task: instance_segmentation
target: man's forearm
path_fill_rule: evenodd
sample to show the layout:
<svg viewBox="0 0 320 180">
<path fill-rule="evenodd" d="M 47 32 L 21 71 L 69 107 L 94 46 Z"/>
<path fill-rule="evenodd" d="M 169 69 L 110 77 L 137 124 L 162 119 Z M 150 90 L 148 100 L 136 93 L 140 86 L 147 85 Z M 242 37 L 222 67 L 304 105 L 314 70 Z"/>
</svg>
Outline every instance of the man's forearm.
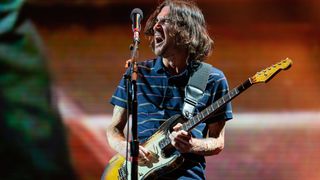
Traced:
<svg viewBox="0 0 320 180">
<path fill-rule="evenodd" d="M 123 156 L 125 156 L 126 152 L 126 141 L 124 136 L 115 128 L 108 128 L 106 132 L 108 142 L 111 148 L 118 152 L 119 153 Z"/>
<path fill-rule="evenodd" d="M 125 156 L 126 154 L 126 149 L 127 145 L 125 136 L 123 132 L 124 129 L 127 121 L 126 122 L 126 117 L 127 113 L 126 109 L 119 106 L 115 106 L 113 112 L 112 123 L 107 127 L 106 132 L 107 139 L 111 148 L 118 152 L 122 155 Z"/>
<path fill-rule="evenodd" d="M 192 147 L 190 151 L 195 154 L 208 156 L 217 154 L 220 152 L 221 152 L 224 147 L 224 141 L 219 138 L 210 138 L 211 137 L 202 139 L 196 138 L 192 138 L 191 141 Z"/>
</svg>

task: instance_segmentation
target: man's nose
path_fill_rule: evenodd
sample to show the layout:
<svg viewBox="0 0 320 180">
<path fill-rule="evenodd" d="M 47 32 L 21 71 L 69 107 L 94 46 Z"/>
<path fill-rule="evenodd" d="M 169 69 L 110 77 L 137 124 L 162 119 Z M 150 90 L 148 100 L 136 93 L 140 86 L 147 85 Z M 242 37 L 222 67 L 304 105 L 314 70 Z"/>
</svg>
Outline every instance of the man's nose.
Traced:
<svg viewBox="0 0 320 180">
<path fill-rule="evenodd" d="M 154 32 L 155 31 L 160 29 L 161 27 L 161 25 L 157 22 L 153 27 Z"/>
</svg>

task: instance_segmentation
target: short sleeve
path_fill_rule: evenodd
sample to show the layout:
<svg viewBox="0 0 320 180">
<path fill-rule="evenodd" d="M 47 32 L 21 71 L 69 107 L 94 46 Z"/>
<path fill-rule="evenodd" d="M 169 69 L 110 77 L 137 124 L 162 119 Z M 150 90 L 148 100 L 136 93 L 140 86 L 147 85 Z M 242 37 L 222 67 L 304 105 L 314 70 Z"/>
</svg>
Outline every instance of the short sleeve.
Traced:
<svg viewBox="0 0 320 180">
<path fill-rule="evenodd" d="M 125 74 L 120 81 L 119 84 L 116 89 L 110 100 L 110 103 L 115 106 L 116 105 L 124 108 L 127 109 L 127 92 L 126 83 Z"/>
<path fill-rule="evenodd" d="M 227 94 L 229 92 L 229 88 L 227 80 L 225 76 L 222 71 L 216 70 L 215 71 L 215 72 L 211 74 L 211 76 L 209 78 L 209 84 L 212 84 L 211 93 L 211 95 L 209 99 L 209 105 L 213 104 L 216 101 L 220 98 Z M 228 102 L 223 106 L 209 118 L 206 122 L 207 123 L 213 123 L 222 120 L 228 120 L 232 119 L 233 115 L 232 114 L 232 109 L 231 102 Z"/>
</svg>

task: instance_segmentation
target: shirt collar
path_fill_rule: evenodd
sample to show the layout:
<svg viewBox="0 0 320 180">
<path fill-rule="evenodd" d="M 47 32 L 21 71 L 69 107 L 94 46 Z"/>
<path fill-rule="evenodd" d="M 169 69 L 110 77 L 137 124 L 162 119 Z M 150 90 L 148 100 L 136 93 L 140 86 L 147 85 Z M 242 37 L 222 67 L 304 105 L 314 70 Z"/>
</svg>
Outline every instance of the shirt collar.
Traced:
<svg viewBox="0 0 320 180">
<path fill-rule="evenodd" d="M 188 69 L 190 68 L 186 68 L 184 71 L 177 75 L 175 75 L 168 77 L 169 79 L 170 80 L 175 82 L 176 83 L 180 84 L 185 85 L 188 79 L 189 73 Z M 159 55 L 156 59 L 156 61 L 154 67 L 154 71 L 158 73 L 164 73 L 169 74 L 167 73 L 166 72 L 165 67 L 163 63 L 163 58 L 160 56 Z"/>
<path fill-rule="evenodd" d="M 159 56 L 156 58 L 156 62 L 154 68 L 154 69 L 157 73 L 164 72 L 165 72 L 165 68 L 163 63 L 162 58 L 163 57 Z"/>
<path fill-rule="evenodd" d="M 166 71 L 165 67 L 163 63 L 163 58 L 160 56 L 159 55 L 156 59 L 156 61 L 154 67 L 154 71 L 158 72 L 156 73 L 164 72 Z M 188 69 L 187 67 L 186 69 L 179 74 L 177 75 L 173 75 L 176 76 L 182 76 L 182 75 L 187 73 Z"/>
</svg>

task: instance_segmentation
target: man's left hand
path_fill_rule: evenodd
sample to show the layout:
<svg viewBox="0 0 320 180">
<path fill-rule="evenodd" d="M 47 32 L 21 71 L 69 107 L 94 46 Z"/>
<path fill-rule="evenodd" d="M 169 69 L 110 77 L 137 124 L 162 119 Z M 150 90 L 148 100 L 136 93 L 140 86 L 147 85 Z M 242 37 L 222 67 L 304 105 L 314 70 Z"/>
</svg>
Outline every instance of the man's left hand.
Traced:
<svg viewBox="0 0 320 180">
<path fill-rule="evenodd" d="M 191 152 L 193 146 L 192 145 L 192 138 L 191 134 L 183 130 L 181 130 L 182 125 L 180 122 L 173 127 L 173 130 L 169 136 L 171 141 L 171 143 L 176 149 L 182 153 L 186 153 Z"/>
</svg>

